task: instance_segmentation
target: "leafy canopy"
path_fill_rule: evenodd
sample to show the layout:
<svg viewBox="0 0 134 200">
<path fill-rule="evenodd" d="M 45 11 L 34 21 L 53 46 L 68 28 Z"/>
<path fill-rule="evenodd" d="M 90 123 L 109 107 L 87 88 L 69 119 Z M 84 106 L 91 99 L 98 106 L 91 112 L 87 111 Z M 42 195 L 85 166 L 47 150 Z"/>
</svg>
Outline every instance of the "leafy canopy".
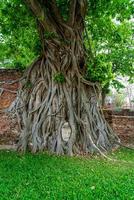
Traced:
<svg viewBox="0 0 134 200">
<path fill-rule="evenodd" d="M 133 33 L 133 22 L 132 24 L 134 5 L 132 0 L 88 0 L 88 10 L 86 20 L 85 22 L 86 28 L 83 38 L 87 51 L 87 73 L 86 78 L 92 81 L 96 82 L 100 82 L 105 89 L 112 83 L 116 87 L 122 86 L 115 80 L 118 75 L 129 76 L 131 81 L 133 80 L 134 72 L 133 60 L 134 50 L 134 41 L 132 37 Z M 24 68 L 38 55 L 40 54 L 41 46 L 36 25 L 36 20 L 33 16 L 31 12 L 25 4 L 23 0 L 1 0 L 0 5 L 0 46 L 1 44 L 0 53 L 0 58 L 1 66 L 7 67 Z M 56 0 L 57 4 L 64 19 L 68 19 L 69 13 L 69 0 Z M 45 33 L 48 37 L 49 33 Z"/>
</svg>

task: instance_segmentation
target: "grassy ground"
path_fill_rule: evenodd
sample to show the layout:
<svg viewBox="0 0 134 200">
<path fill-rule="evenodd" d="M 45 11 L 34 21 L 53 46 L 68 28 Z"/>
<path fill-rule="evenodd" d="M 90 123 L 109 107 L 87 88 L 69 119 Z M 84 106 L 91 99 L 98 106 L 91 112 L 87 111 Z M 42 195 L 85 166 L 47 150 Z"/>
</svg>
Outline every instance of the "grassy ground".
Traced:
<svg viewBox="0 0 134 200">
<path fill-rule="evenodd" d="M 103 200 L 134 200 L 134 152 L 130 150 L 118 150 L 117 152 L 111 155 L 115 158 L 119 158 L 120 162 L 106 161 L 102 159 L 97 158 L 91 159 L 76 157 L 75 158 L 63 157 L 51 156 L 47 154 L 42 154 L 30 155 L 32 154 L 21 155 L 14 152 L 0 151 L 0 200 Z"/>
</svg>

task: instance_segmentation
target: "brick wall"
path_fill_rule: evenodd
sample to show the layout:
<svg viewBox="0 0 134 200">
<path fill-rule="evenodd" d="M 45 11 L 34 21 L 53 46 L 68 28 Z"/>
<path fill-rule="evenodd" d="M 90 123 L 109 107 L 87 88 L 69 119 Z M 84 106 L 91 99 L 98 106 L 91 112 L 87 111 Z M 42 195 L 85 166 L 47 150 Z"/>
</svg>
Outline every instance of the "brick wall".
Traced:
<svg viewBox="0 0 134 200">
<path fill-rule="evenodd" d="M 9 115 L 9 114 L 3 112 L 3 108 L 4 109 L 8 108 L 15 98 L 16 96 L 16 92 L 19 86 L 19 83 L 10 84 L 2 83 L 5 82 L 11 83 L 9 82 L 19 79 L 22 75 L 19 71 L 15 70 L 6 70 L 0 69 L 0 144 L 12 144 L 16 142 L 16 138 L 18 133 L 18 127 L 16 119 L 10 116 Z M 5 88 L 5 90 L 2 89 Z"/>
<path fill-rule="evenodd" d="M 127 143 L 134 144 L 134 112 L 130 111 L 124 110 L 120 112 L 115 112 L 111 110 L 104 110 L 104 114 L 106 119 L 113 129 L 119 136 L 122 142 Z"/>
<path fill-rule="evenodd" d="M 15 92 L 16 92 L 19 86 L 19 84 L 18 83 L 10 84 L 2 83 L 4 84 L 0 84 L 0 110 L 1 110 L 8 107 L 15 98 L 16 96 Z M 5 82 L 10 83 L 12 81 L 19 79 L 21 77 L 21 73 L 19 71 L 15 70 L 6 70 L 0 69 L 0 83 Z M 2 93 L 2 88 L 6 88 L 5 89 Z"/>
<path fill-rule="evenodd" d="M 116 132 L 117 132 L 123 142 L 127 143 L 134 144 L 134 116 L 121 116 L 113 115 L 112 118 L 112 126 L 115 131 Z"/>
</svg>

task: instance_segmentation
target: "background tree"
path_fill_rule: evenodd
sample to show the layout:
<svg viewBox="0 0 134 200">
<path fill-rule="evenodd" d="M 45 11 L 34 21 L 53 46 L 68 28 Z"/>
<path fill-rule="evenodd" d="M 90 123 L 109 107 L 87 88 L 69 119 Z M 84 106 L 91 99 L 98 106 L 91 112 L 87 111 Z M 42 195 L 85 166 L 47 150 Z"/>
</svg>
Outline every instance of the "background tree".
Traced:
<svg viewBox="0 0 134 200">
<path fill-rule="evenodd" d="M 101 83 L 102 87 L 102 96 L 104 101 L 106 95 L 109 91 L 110 86 L 112 86 L 118 90 L 125 86 L 116 78 L 119 76 L 128 76 L 131 83 L 134 79 L 134 61 L 133 56 L 134 52 L 133 33 L 133 21 L 132 17 L 131 10 L 133 6 L 127 6 L 127 10 L 122 8 L 128 3 L 124 1 L 124 5 L 120 5 L 115 4 L 115 7 L 108 7 L 108 13 L 100 15 L 96 14 L 94 17 L 90 16 L 87 23 L 88 33 L 89 37 L 87 38 L 91 41 L 92 49 L 94 53 L 95 60 L 93 64 L 89 64 L 88 67 L 89 80 L 93 81 L 97 81 L 97 80 Z M 119 12 L 117 12 L 116 8 L 119 8 Z"/>
<path fill-rule="evenodd" d="M 96 63 L 100 63 L 101 61 L 95 57 L 92 51 L 92 44 L 88 42 L 88 57 L 84 42 L 84 30 L 86 19 L 86 14 L 93 19 L 108 15 L 116 16 L 117 12 L 121 17 L 126 12 L 130 18 L 131 8 L 131 2 L 129 1 L 121 2 L 123 1 L 92 1 L 88 2 L 84 0 L 60 1 L 44 1 L 28 0 L 24 2 L 31 9 L 25 8 L 22 1 L 2 2 L 6 10 L 12 7 L 11 14 L 12 15 L 16 9 L 16 5 L 23 8 L 19 14 L 19 20 L 24 22 L 25 16 L 28 24 L 32 26 L 34 24 L 31 12 L 32 12 L 36 22 L 42 47 L 40 55 L 36 61 L 30 66 L 24 75 L 21 88 L 16 101 L 16 108 L 20 123 L 21 135 L 19 145 L 19 149 L 25 151 L 30 145 L 33 152 L 43 149 L 47 149 L 53 152 L 60 154 L 66 153 L 70 155 L 77 153 L 100 152 L 110 150 L 118 143 L 118 139 L 106 122 L 98 107 L 97 102 L 99 91 L 99 87 L 96 82 L 92 83 L 86 78 L 92 79 L 89 67 L 87 72 L 87 62 L 91 67 L 102 66 L 102 70 L 107 68 L 103 65 L 94 65 Z M 69 137 L 67 141 L 64 140 L 65 129 L 68 133 Z M 119 8 L 123 3 L 123 7 L 119 13 Z M 89 6 L 89 11 L 87 14 L 87 9 Z M 22 26 L 20 22 L 20 31 Z M 15 27 L 19 26 L 17 23 Z"/>
</svg>

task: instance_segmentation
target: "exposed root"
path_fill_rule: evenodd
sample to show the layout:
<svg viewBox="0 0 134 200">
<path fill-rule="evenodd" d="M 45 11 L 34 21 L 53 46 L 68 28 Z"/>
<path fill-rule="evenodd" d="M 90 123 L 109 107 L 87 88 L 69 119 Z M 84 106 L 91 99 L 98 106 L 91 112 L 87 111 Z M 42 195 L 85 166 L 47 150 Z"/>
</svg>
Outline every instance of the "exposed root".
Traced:
<svg viewBox="0 0 134 200">
<path fill-rule="evenodd" d="M 97 90 L 96 84 L 85 83 L 78 73 L 76 74 L 78 70 L 71 69 L 67 69 L 68 64 L 72 62 L 66 54 L 64 56 L 64 63 L 59 60 L 60 69 L 63 74 L 65 80 L 61 83 L 54 79 L 54 76 L 59 73 L 59 69 L 54 62 L 52 52 L 48 50 L 45 57 L 39 58 L 31 67 L 27 72 L 26 78 L 22 80 L 22 84 L 16 101 L 13 106 L 15 109 L 19 123 L 21 135 L 18 145 L 18 150 L 25 152 L 28 149 L 33 152 L 45 150 L 59 154 L 65 154 L 69 155 L 78 154 L 98 153 L 109 160 L 105 153 L 115 147 L 117 143 L 114 141 L 119 141 L 118 137 L 113 132 L 101 114 L 97 102 L 98 102 L 95 90 Z M 64 65 L 64 71 L 61 69 Z"/>
<path fill-rule="evenodd" d="M 124 144 L 120 142 L 116 141 L 116 144 L 122 147 L 126 148 L 130 150 L 134 150 L 134 148 L 131 147 Z"/>
<path fill-rule="evenodd" d="M 22 77 L 18 79 L 13 81 L 11 80 L 6 81 L 2 81 L 1 80 L 0 85 L 4 85 L 2 84 L 7 85 L 11 85 L 19 82 L 26 78 L 24 75 L 23 77 Z"/>
<path fill-rule="evenodd" d="M 1 89 L 0 87 L 0 97 L 4 91 L 15 94 L 18 93 L 16 91 L 8 89 L 2 87 Z"/>
</svg>

